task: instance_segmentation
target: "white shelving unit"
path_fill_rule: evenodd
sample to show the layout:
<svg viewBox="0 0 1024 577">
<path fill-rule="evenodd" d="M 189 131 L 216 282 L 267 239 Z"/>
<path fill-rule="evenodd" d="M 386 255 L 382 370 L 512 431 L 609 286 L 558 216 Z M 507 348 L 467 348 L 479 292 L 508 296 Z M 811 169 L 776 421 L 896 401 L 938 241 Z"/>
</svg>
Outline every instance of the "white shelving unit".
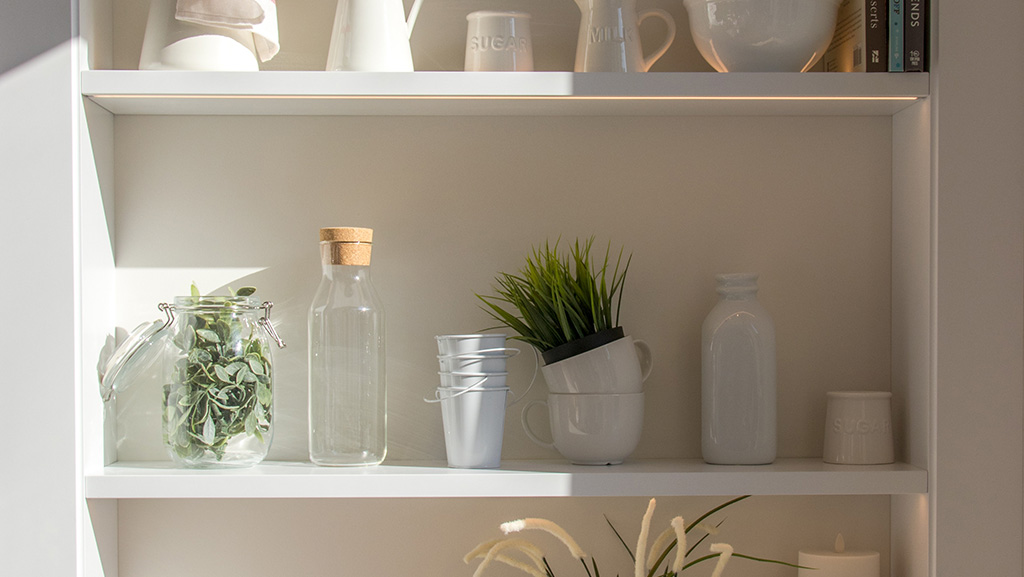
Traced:
<svg viewBox="0 0 1024 577">
<path fill-rule="evenodd" d="M 805 116 L 894 115 L 928 98 L 928 75 L 754 74 L 680 73 L 631 75 L 548 72 L 509 74 L 429 72 L 403 73 L 339 73 L 305 72 L 240 73 L 105 71 L 83 71 L 82 94 L 114 115 L 481 115 L 606 115 L 623 116 L 720 114 Z M 816 459 L 783 459 L 769 467 L 713 467 L 698 461 L 643 461 L 610 468 L 581 467 L 546 461 L 507 462 L 497 471 L 447 469 L 442 463 L 397 463 L 367 470 L 326 469 L 299 462 L 268 463 L 250 470 L 190 471 L 174 469 L 166 463 L 116 463 L 86 477 L 86 496 L 95 499 L 153 498 L 296 497 L 421 497 L 710 495 L 733 494 L 788 495 L 890 495 L 927 493 L 927 471 L 907 464 L 871 467 L 829 466 Z"/>
<path fill-rule="evenodd" d="M 505 73 L 427 72 L 404 73 L 244 72 L 239 73 L 103 71 L 83 71 L 82 93 L 114 114 L 197 115 L 612 115 L 628 116 L 736 114 L 817 116 L 822 115 L 893 115 L 928 95 L 928 74 L 889 75 L 744 73 L 658 73 L 635 75 L 557 72 Z"/>
<path fill-rule="evenodd" d="M 898 75 L 660 73 L 622 77 L 554 72 L 514 75 L 450 73 L 332 74 L 319 72 L 157 73 L 79 68 L 112 68 L 116 2 L 80 0 L 67 15 L 67 2 L 40 2 L 73 37 L 49 44 L 50 54 L 0 77 L 5 120 L 17 134 L 39 135 L 8 147 L 4 167 L 13 190 L 31 190 L 12 199 L 19 226 L 5 231 L 4 243 L 25 250 L 25 259 L 13 261 L 13 278 L 39 279 L 28 305 L 10 309 L 21 338 L 10 344 L 12 382 L 34 385 L 9 387 L 10 406 L 48 408 L 46 427 L 39 427 L 39 414 L 28 410 L 12 413 L 12 431 L 35 431 L 32 443 L 12 443 L 5 454 L 19 471 L 0 485 L 18 500 L 3 534 L 11 555 L 0 555 L 0 572 L 69 574 L 115 576 L 125 556 L 119 554 L 118 518 L 136 503 L 199 499 L 214 508 L 242 496 L 289 507 L 309 496 L 362 504 L 362 497 L 428 499 L 432 506 L 449 498 L 495 496 L 540 497 L 756 494 L 840 497 L 848 495 L 888 496 L 890 575 L 903 577 L 975 574 L 1020 575 L 1020 352 L 1020 262 L 1004 239 L 1019 240 L 1019 223 L 999 220 L 1021 208 L 1003 189 L 1017 181 L 1015 147 L 1002 124 L 1009 109 L 1004 94 L 1020 93 L 1019 72 L 1000 70 L 995 80 L 981 63 L 1011 37 L 1012 19 L 993 19 L 970 6 L 944 3 L 931 26 L 933 46 L 942 45 L 944 62 L 933 61 L 932 74 Z M 892 128 L 872 142 L 891 148 L 891 327 L 890 381 L 900 419 L 900 463 L 889 466 L 836 468 L 812 459 L 783 459 L 769 467 L 720 469 L 692 461 L 638 461 L 617 467 L 581 468 L 548 461 L 508 461 L 497 471 L 454 471 L 435 463 L 390 463 L 371 471 L 327 471 L 299 462 L 270 462 L 246 471 L 182 471 L 160 463 L 118 461 L 105 410 L 94 393 L 94 359 L 116 320 L 117 274 L 113 183 L 116 170 L 147 135 L 132 131 L 133 115 L 210 116 L 211 126 L 258 124 L 270 116 L 717 116 L 845 117 L 884 117 Z M 124 119 L 129 138 L 115 147 L 116 118 Z M 9 302 L 25 302 L 22 285 L 4 292 Z M 47 537 L 23 528 L 42 518 Z M 1020 15 L 1016 3 L 1004 0 L 997 7 Z M 162 524 L 160 518 L 142 519 L 147 528 Z M 747 174 L 742 184 L 757 186 L 757 177 Z M 264 117 L 256 120 L 224 119 L 240 115 Z M 760 126 L 762 141 L 774 127 Z M 1009 280 L 991 271 L 1010 271 Z M 795 144 L 791 133 L 780 144 Z"/>
<path fill-rule="evenodd" d="M 371 468 L 326 468 L 298 462 L 265 462 L 255 468 L 200 471 L 175 468 L 168 462 L 120 462 L 105 468 L 101 474 L 86 477 L 86 497 L 97 499 L 168 498 L 360 498 L 388 497 L 403 498 L 430 497 L 552 497 L 720 495 L 864 495 L 919 494 L 927 492 L 927 472 L 905 464 L 865 466 L 828 465 L 817 459 L 781 459 L 769 466 L 711 466 L 699 460 L 640 460 L 609 467 L 574 466 L 562 461 L 503 461 L 500 469 L 449 469 L 444 462 L 402 462 Z"/>
<path fill-rule="evenodd" d="M 928 75 L 738 74 L 666 73 L 630 76 L 544 72 L 511 75 L 428 72 L 393 74 L 298 72 L 256 73 L 157 73 L 103 70 L 82 72 L 82 93 L 96 109 L 92 116 L 109 119 L 133 116 L 438 116 L 602 116 L 621 117 L 672 116 L 890 117 L 900 127 L 893 130 L 914 142 L 927 137 Z M 769 496 L 890 496 L 895 511 L 905 506 L 918 507 L 929 491 L 927 463 L 917 449 L 927 445 L 918 407 L 909 412 L 903 442 L 909 463 L 858 467 L 829 465 L 816 458 L 781 459 L 767 467 L 715 467 L 698 460 L 640 459 L 616 467 L 580 467 L 560 461 L 504 461 L 498 470 L 449 470 L 443 462 L 390 461 L 372 469 L 331 469 L 300 462 L 267 462 L 251 469 L 192 471 L 173 468 L 168 462 L 116 462 L 86 470 L 84 493 L 96 509 L 130 499 L 421 499 L 595 497 L 694 497 L 749 494 Z M 902 539 L 920 539 L 928 519 L 898 514 L 891 523 L 893 574 L 925 575 L 909 568 L 925 566 L 924 553 L 899 544 Z M 917 403 L 926 390 L 896 378 L 893 387 L 909 403 Z M 906 191 L 893 189 L 896 198 L 914 197 L 928 184 L 915 175 Z M 916 276 L 893 287 L 897 293 L 918 291 Z M 927 164 L 927 158 L 913 156 L 898 172 Z M 916 271 L 922 254 L 915 252 L 908 257 Z"/>
</svg>

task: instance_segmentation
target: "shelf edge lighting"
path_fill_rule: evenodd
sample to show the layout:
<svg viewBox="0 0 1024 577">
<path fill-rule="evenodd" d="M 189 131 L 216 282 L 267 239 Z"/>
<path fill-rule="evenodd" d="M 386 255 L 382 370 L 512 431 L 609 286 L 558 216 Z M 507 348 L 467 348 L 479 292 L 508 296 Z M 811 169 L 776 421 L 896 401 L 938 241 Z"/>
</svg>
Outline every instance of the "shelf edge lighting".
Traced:
<svg viewBox="0 0 1024 577">
<path fill-rule="evenodd" d="M 821 101 L 877 101 L 902 102 L 920 100 L 920 96 L 709 96 L 687 95 L 661 96 L 606 96 L 568 95 L 369 95 L 282 95 L 252 94 L 232 95 L 220 94 L 214 95 L 192 94 L 91 94 L 92 99 L 222 99 L 263 100 L 453 100 L 532 100 L 629 101 Z"/>
</svg>

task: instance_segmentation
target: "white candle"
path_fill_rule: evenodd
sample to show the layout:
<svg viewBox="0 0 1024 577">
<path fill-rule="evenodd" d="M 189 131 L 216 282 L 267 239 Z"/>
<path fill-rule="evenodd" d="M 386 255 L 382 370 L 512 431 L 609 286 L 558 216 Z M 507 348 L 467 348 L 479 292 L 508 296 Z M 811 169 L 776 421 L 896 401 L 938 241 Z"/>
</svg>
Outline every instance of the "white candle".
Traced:
<svg viewBox="0 0 1024 577">
<path fill-rule="evenodd" d="M 842 535 L 838 534 L 836 539 L 834 551 L 819 550 L 815 551 L 799 550 L 798 563 L 801 567 L 810 567 L 815 569 L 798 569 L 798 577 L 880 577 L 880 556 L 878 552 L 872 551 L 846 551 Z"/>
</svg>

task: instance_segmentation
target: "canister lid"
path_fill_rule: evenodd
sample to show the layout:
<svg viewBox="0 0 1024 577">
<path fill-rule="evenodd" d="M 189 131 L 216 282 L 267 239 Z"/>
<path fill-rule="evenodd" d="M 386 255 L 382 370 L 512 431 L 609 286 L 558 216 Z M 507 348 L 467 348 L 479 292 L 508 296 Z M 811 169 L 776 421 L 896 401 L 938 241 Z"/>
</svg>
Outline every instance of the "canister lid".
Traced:
<svg viewBox="0 0 1024 577">
<path fill-rule="evenodd" d="M 372 243 L 373 229 L 369 228 L 351 227 L 326 227 L 320 229 L 320 242 L 366 243 Z"/>
</svg>

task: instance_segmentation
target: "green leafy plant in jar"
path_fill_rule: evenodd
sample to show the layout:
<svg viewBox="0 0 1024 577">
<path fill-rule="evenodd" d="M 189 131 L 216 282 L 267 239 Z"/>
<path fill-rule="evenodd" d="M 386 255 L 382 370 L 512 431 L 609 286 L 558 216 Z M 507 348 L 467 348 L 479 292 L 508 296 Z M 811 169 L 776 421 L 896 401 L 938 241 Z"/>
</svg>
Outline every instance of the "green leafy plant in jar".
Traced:
<svg viewBox="0 0 1024 577">
<path fill-rule="evenodd" d="M 173 305 L 161 305 L 176 314 L 168 346 L 169 376 L 164 387 L 163 436 L 172 459 L 179 464 L 190 467 L 251 466 L 261 461 L 267 454 L 273 435 L 273 368 L 268 335 L 284 346 L 268 321 L 270 303 L 261 303 L 253 296 L 255 289 L 249 286 L 232 292 L 231 296 L 202 296 L 193 284 L 190 297 L 176 297 Z"/>
</svg>

